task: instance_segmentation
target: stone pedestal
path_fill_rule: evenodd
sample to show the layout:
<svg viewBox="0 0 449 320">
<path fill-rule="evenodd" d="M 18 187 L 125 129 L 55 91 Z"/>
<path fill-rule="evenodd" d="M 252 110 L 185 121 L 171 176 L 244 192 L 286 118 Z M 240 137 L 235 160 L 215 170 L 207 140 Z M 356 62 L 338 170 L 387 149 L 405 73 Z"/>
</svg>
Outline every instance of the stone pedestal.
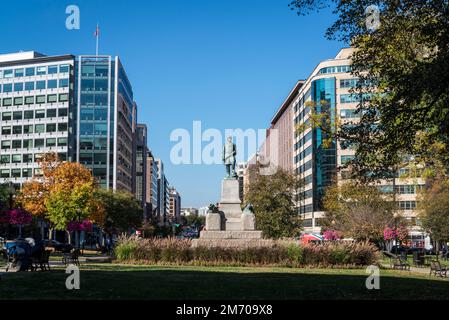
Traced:
<svg viewBox="0 0 449 320">
<path fill-rule="evenodd" d="M 254 231 L 255 229 L 255 215 L 252 213 L 243 213 L 241 216 L 241 226 L 242 230 L 247 231 Z"/>
<path fill-rule="evenodd" d="M 221 217 L 219 213 L 213 213 L 211 212 L 207 214 L 206 219 L 206 229 L 209 231 L 220 231 L 221 229 Z"/>
<path fill-rule="evenodd" d="M 242 213 L 241 206 L 241 202 L 239 194 L 239 183 L 237 179 L 223 179 L 222 184 L 221 197 L 219 205 L 219 210 L 224 213 L 225 217 L 225 230 L 232 230 L 237 231 L 241 230 L 241 217 Z"/>
<path fill-rule="evenodd" d="M 257 246 L 263 242 L 262 237 L 262 231 L 255 231 L 255 217 L 253 213 L 246 210 L 242 213 L 241 206 L 241 202 L 239 194 L 239 183 L 237 179 L 223 179 L 222 184 L 221 197 L 219 205 L 219 213 L 209 212 L 206 218 L 206 230 L 200 233 L 200 239 L 195 240 L 193 243 L 194 246 L 209 246 L 232 247 L 240 247 Z"/>
</svg>

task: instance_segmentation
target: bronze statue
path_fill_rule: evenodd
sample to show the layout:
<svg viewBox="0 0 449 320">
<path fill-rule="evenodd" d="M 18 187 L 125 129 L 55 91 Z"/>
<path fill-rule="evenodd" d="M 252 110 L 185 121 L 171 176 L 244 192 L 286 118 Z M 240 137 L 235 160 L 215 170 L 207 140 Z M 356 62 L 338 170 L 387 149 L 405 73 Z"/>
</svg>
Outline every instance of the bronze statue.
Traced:
<svg viewBox="0 0 449 320">
<path fill-rule="evenodd" d="M 225 177 L 228 179 L 233 179 L 237 178 L 237 174 L 235 169 L 236 163 L 236 156 L 237 152 L 236 150 L 236 146 L 233 142 L 232 136 L 227 138 L 227 143 L 224 145 L 223 150 L 222 158 L 224 163 L 226 167 L 227 176 Z"/>
</svg>

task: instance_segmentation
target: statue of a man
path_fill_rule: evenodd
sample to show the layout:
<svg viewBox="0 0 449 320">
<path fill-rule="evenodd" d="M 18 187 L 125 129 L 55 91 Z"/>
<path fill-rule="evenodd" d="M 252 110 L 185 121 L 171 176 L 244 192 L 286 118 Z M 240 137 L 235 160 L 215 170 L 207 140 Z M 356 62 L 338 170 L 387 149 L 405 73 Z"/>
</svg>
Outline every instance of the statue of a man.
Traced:
<svg viewBox="0 0 449 320">
<path fill-rule="evenodd" d="M 225 178 L 237 178 L 236 169 L 235 171 L 236 159 L 236 146 L 233 142 L 232 136 L 227 138 L 227 143 L 224 145 L 223 150 L 222 158 L 224 163 L 226 167 L 227 177 Z"/>
</svg>

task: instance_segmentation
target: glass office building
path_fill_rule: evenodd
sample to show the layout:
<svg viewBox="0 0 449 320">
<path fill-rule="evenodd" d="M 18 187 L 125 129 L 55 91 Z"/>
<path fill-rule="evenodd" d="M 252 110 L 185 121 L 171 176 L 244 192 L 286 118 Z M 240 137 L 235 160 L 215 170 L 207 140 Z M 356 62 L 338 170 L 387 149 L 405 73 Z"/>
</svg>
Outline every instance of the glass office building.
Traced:
<svg viewBox="0 0 449 320">
<path fill-rule="evenodd" d="M 318 64 L 312 73 L 299 89 L 293 90 L 287 100 L 294 114 L 294 119 L 292 126 L 302 125 L 306 129 L 300 132 L 296 132 L 293 137 L 293 169 L 304 182 L 304 186 L 298 192 L 298 211 L 303 219 L 304 228 L 306 232 L 320 232 L 319 218 L 324 216 L 323 199 L 326 188 L 335 182 L 339 183 L 349 178 L 348 171 L 340 168 L 347 162 L 355 157 L 355 150 L 342 141 L 329 139 L 329 133 L 336 129 L 337 118 L 341 124 L 357 120 L 360 115 L 356 112 L 360 97 L 352 93 L 351 89 L 356 85 L 358 80 L 351 73 L 351 55 L 354 49 L 346 48 L 340 51 L 334 59 L 325 60 Z M 417 190 L 421 189 L 425 181 L 421 178 L 413 179 L 401 178 L 402 174 L 398 172 L 395 179 L 378 181 L 378 187 L 381 191 L 390 192 L 395 189 L 398 212 L 412 224 L 411 232 L 418 232 L 416 207 L 417 203 Z M 326 128 L 310 125 L 312 109 L 326 121 Z M 398 171 L 408 170 L 406 167 Z"/>
<path fill-rule="evenodd" d="M 118 57 L 104 56 L 79 56 L 76 65 L 77 76 L 76 81 L 77 130 L 76 160 L 92 170 L 93 174 L 98 180 L 102 187 L 109 189 L 116 189 L 133 192 L 133 130 L 136 124 L 136 106 L 133 100 L 133 91 L 124 69 Z"/>
</svg>

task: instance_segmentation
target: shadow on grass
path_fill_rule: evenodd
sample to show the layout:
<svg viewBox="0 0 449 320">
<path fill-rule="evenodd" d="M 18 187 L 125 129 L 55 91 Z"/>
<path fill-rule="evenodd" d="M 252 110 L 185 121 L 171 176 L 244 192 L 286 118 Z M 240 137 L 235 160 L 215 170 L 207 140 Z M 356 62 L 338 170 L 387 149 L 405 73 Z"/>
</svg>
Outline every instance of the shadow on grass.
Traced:
<svg viewBox="0 0 449 320">
<path fill-rule="evenodd" d="M 70 291 L 65 288 L 66 274 L 61 270 L 49 272 L 7 274 L 0 283 L 0 299 L 118 299 L 183 300 L 250 299 L 254 300 L 263 299 L 404 299 L 449 299 L 449 282 L 420 276 L 411 276 L 406 273 L 398 274 L 382 274 L 380 282 L 381 290 L 367 290 L 365 286 L 366 275 L 364 275 L 363 270 L 325 271 L 314 270 L 310 272 L 254 272 L 216 271 L 212 270 L 174 269 L 157 267 L 137 268 L 125 268 L 115 271 L 113 267 L 101 267 L 101 270 L 89 268 L 81 270 L 81 290 Z"/>
</svg>

